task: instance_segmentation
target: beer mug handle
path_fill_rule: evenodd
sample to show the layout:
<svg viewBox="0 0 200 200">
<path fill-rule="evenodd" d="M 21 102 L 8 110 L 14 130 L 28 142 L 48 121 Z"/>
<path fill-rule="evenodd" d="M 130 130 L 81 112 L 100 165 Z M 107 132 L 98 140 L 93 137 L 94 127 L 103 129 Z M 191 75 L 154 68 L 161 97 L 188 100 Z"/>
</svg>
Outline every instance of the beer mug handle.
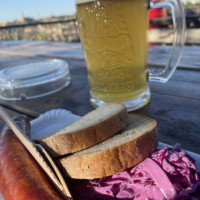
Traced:
<svg viewBox="0 0 200 200">
<path fill-rule="evenodd" d="M 151 8 L 155 8 L 168 7 L 171 9 L 173 25 L 174 27 L 174 35 L 172 49 L 170 57 L 164 69 L 164 70 L 155 71 L 151 70 L 149 72 L 149 80 L 154 81 L 163 82 L 167 82 L 175 71 L 178 64 L 180 60 L 183 50 L 185 39 L 185 20 L 184 9 L 182 5 L 181 0 L 165 0 L 164 4 L 160 4 L 152 5 Z"/>
</svg>

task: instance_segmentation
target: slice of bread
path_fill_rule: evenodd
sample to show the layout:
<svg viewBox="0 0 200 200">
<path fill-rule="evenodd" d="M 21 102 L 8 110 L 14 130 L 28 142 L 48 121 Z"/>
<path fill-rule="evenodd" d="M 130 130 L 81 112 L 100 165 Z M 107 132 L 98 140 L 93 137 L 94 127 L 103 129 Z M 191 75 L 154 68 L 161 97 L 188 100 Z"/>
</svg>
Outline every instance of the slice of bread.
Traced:
<svg viewBox="0 0 200 200">
<path fill-rule="evenodd" d="M 103 142 L 99 144 L 82 151 L 73 154 L 69 156 L 58 159 L 56 161 L 63 171 L 65 176 L 77 179 L 90 179 L 99 178 L 111 175 L 124 170 L 133 166 L 137 164 L 143 160 L 150 155 L 157 145 L 156 128 L 156 121 L 141 115 L 136 115 L 130 114 L 129 119 L 130 123 L 126 128 L 119 133 Z"/>
<path fill-rule="evenodd" d="M 85 149 L 105 140 L 115 134 L 126 126 L 128 122 L 128 114 L 125 105 L 121 103 L 107 103 L 102 106 L 97 108 L 97 109 L 90 112 L 75 122 L 68 126 L 62 129 L 55 133 L 51 133 L 51 136 L 44 138 L 38 141 L 47 149 L 47 151 L 52 155 L 50 156 L 55 157 L 75 152 Z"/>
</svg>

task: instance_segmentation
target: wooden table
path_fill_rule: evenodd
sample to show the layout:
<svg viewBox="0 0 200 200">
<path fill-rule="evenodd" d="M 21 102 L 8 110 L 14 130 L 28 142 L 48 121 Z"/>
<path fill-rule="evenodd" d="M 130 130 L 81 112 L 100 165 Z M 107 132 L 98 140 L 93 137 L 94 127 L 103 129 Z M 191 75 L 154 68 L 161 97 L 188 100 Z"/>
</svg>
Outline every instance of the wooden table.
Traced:
<svg viewBox="0 0 200 200">
<path fill-rule="evenodd" d="M 150 87 L 152 95 L 150 103 L 143 108 L 134 113 L 140 113 L 155 119 L 158 124 L 158 135 L 159 141 L 172 145 L 178 142 L 182 145 L 183 148 L 200 154 L 200 46 L 187 46 L 184 50 L 183 56 L 177 70 L 170 80 L 166 84 L 156 83 L 150 83 Z M 0 100 L 0 104 L 7 108 L 7 111 L 13 116 L 17 114 L 22 113 L 34 118 L 46 111 L 57 108 L 63 108 L 71 111 L 76 114 L 81 115 L 85 114 L 93 109 L 89 102 L 89 88 L 87 78 L 87 72 L 82 49 L 80 43 L 63 43 L 32 41 L 4 41 L 0 43 L 0 69 L 8 67 L 51 58 L 57 58 L 67 60 L 70 65 L 70 71 L 72 80 L 70 85 L 59 92 L 53 94 L 48 96 L 31 100 L 15 101 L 8 101 Z M 168 58 L 171 46 L 150 46 L 148 62 L 149 66 L 162 66 Z M 5 123 L 1 119 L 0 127 Z"/>
</svg>

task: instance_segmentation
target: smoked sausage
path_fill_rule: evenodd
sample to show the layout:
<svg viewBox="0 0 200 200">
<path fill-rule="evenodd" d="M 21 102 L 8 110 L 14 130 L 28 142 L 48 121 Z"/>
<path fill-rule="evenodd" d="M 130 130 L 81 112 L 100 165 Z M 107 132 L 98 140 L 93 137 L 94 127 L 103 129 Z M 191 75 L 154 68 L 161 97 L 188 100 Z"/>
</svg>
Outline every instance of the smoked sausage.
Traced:
<svg viewBox="0 0 200 200">
<path fill-rule="evenodd" d="M 53 187 L 50 183 L 48 179 L 40 167 L 34 159 L 29 153 L 18 139 L 10 128 L 6 124 L 0 134 L 0 192 L 4 200 L 64 200 L 65 198 L 60 195 Z M 27 117 L 23 116 L 19 116 L 14 119 L 16 122 L 25 132 L 29 134 L 30 130 L 29 123 Z"/>
</svg>

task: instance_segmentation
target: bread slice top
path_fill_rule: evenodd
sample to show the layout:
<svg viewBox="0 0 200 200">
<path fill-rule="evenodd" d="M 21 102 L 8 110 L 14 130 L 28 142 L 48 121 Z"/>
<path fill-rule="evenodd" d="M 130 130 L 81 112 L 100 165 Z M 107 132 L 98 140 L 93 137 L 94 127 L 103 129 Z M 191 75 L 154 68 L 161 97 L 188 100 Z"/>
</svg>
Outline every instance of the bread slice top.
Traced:
<svg viewBox="0 0 200 200">
<path fill-rule="evenodd" d="M 121 103 L 107 103 L 102 106 L 97 108 L 97 109 L 92 111 L 70 125 L 65 127 L 53 134 L 48 137 L 40 139 L 39 141 L 47 150 L 54 157 L 63 155 L 71 153 L 88 148 L 112 136 L 122 129 L 127 125 L 128 121 L 128 114 L 125 105 Z"/>
<path fill-rule="evenodd" d="M 130 114 L 129 117 L 129 123 L 127 127 L 114 136 L 102 142 L 101 143 L 87 149 L 76 153 L 71 156 L 74 156 L 85 155 L 106 150 L 117 147 L 131 140 L 136 139 L 143 136 L 146 132 L 150 131 L 154 126 L 155 128 L 155 121 L 150 120 L 145 117 L 140 117 L 142 116 Z"/>
<path fill-rule="evenodd" d="M 59 134 L 65 134 L 81 130 L 89 127 L 99 123 L 102 121 L 107 119 L 111 117 L 126 109 L 124 104 L 118 103 L 107 103 L 103 105 L 85 115 L 78 120 L 67 126 L 57 131 L 49 133 L 49 134 L 44 137 L 39 138 L 39 139 L 43 139 L 48 137 L 52 135 Z"/>
<path fill-rule="evenodd" d="M 56 161 L 61 165 L 64 172 L 65 176 L 70 176 L 71 178 L 82 179 L 89 179 L 100 178 L 106 176 L 112 175 L 120 171 L 122 171 L 137 164 L 149 156 L 152 151 L 156 148 L 157 144 L 156 128 L 156 124 L 155 120 L 139 115 L 130 114 L 129 119 L 130 123 L 128 125 L 125 129 L 117 134 L 101 143 L 82 151 L 75 153 L 70 156 L 62 158 Z"/>
</svg>

